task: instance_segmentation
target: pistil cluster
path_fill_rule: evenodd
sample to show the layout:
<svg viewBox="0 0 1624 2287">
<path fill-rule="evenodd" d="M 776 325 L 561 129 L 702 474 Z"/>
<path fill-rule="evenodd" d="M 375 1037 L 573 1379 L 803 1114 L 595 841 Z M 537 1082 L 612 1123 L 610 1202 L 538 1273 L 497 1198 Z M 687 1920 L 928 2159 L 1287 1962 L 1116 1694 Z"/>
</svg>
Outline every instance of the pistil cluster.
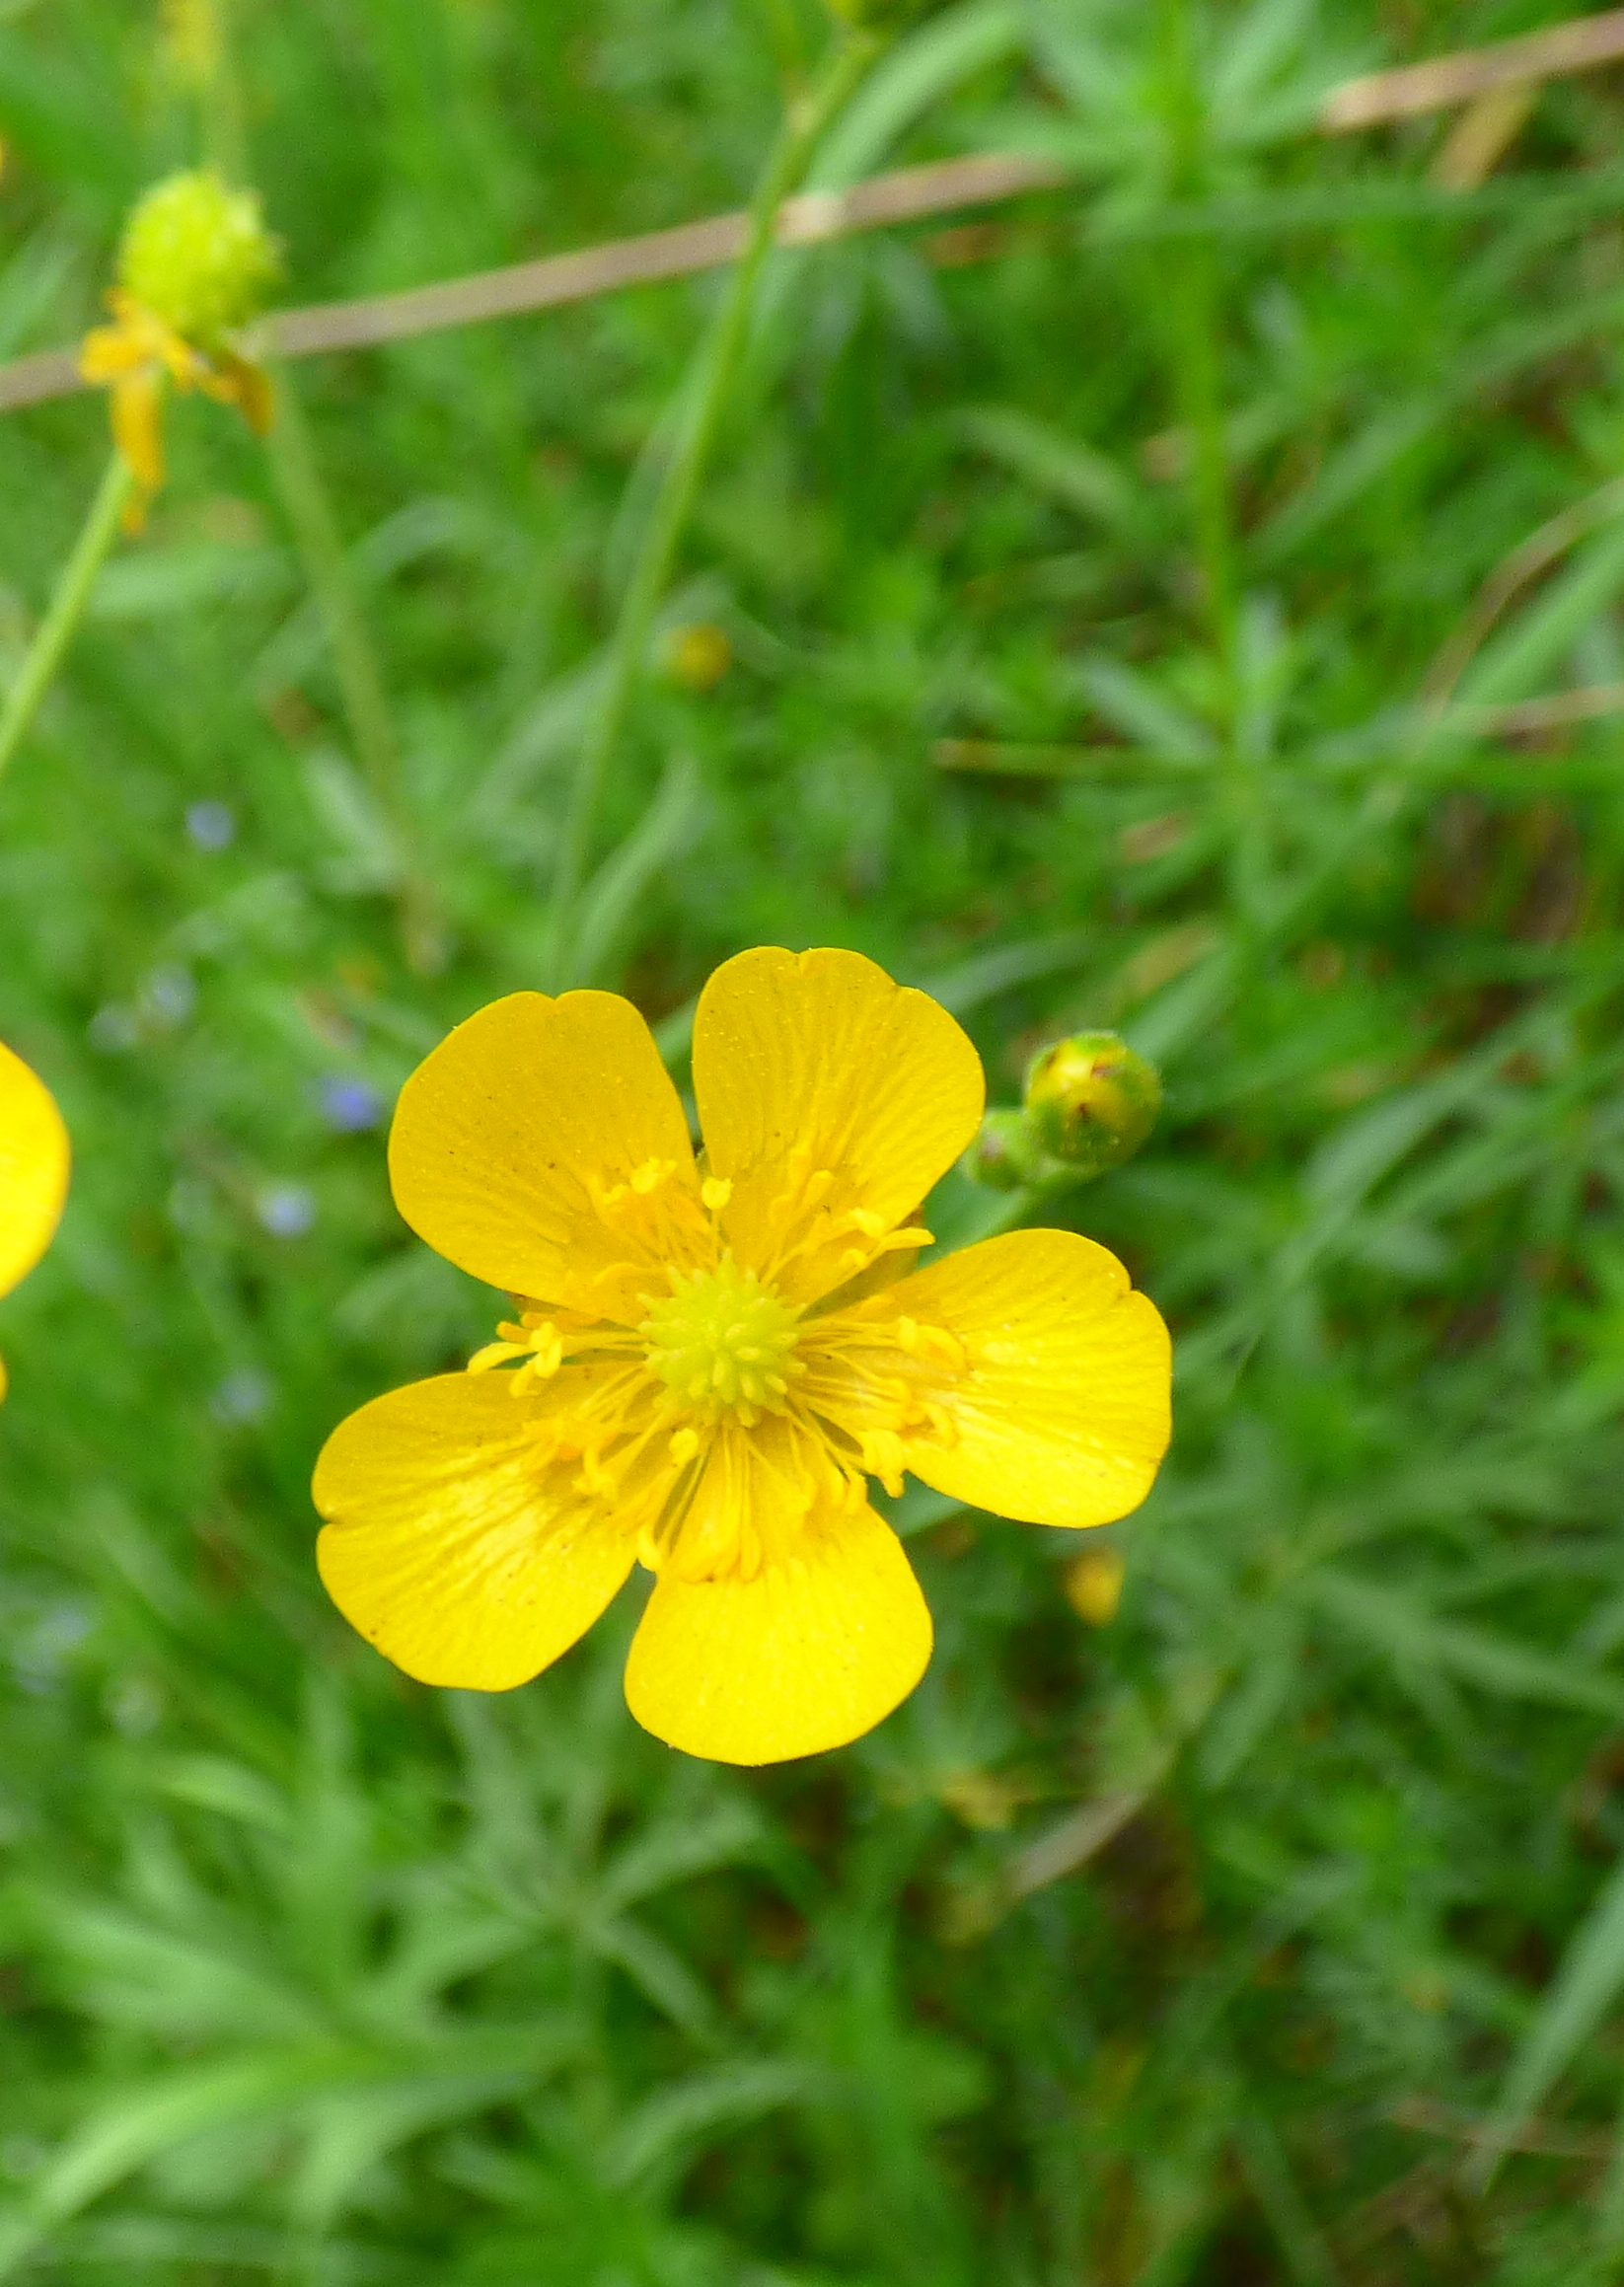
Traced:
<svg viewBox="0 0 1624 2287">
<path fill-rule="evenodd" d="M 783 1412 L 792 1382 L 806 1370 L 794 1356 L 801 1313 L 783 1304 L 752 1271 L 741 1271 L 727 1252 L 713 1271 L 672 1275 L 672 1296 L 655 1304 L 639 1330 L 648 1342 L 648 1365 L 686 1413 L 709 1425 L 730 1411 L 746 1429 L 753 1428 L 763 1412 Z"/>
</svg>

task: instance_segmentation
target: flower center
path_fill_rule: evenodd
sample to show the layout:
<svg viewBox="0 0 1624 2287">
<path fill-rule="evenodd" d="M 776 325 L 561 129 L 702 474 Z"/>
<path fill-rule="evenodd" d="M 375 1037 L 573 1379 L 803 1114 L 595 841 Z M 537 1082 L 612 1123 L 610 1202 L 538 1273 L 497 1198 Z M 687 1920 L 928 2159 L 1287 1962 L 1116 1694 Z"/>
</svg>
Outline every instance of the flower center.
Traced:
<svg viewBox="0 0 1624 2287">
<path fill-rule="evenodd" d="M 729 1255 L 712 1271 L 673 1276 L 673 1295 L 655 1304 L 639 1330 L 649 1344 L 647 1364 L 684 1410 L 711 1421 L 730 1408 L 750 1427 L 760 1411 L 782 1411 L 790 1382 L 803 1370 L 793 1357 L 801 1315 L 763 1286 L 754 1272 L 739 1270 Z"/>
</svg>

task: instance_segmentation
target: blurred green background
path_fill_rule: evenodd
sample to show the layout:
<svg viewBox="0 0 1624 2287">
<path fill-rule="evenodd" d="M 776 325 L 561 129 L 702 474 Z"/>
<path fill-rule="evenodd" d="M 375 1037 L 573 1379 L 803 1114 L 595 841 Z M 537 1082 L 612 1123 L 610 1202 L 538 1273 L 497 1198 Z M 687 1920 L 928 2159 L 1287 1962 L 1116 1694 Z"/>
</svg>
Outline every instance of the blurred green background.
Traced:
<svg viewBox="0 0 1624 2287">
<path fill-rule="evenodd" d="M 905 1503 L 939 1638 L 926 1683 L 878 1733 L 844 1753 L 752 1775 L 687 1762 L 636 1730 L 619 1690 L 633 1598 L 538 1684 L 496 1700 L 413 1686 L 344 1629 L 314 1578 L 310 1464 L 347 1409 L 486 1340 L 499 1302 L 411 1241 L 390 1205 L 382 1144 L 395 1088 L 451 1022 L 540 976 L 558 819 L 662 424 L 719 286 L 702 278 L 295 369 L 401 757 L 393 815 L 359 766 L 320 614 L 265 452 L 226 409 L 172 406 L 170 488 L 102 577 L 68 671 L 0 790 L 0 1033 L 50 1080 L 75 1133 L 77 1180 L 56 1248 L 0 1318 L 14 1388 L 0 1420 L 0 2278 L 483 2287 L 1599 2287 L 1624 2277 L 1624 1529 L 1623 746 L 1624 597 L 1624 90 L 1607 74 L 1551 86 L 1486 182 L 1434 179 L 1447 120 L 1323 141 L 1314 105 L 1345 73 L 1552 22 L 1529 0 L 1378 9 L 1357 0 L 966 0 L 906 32 L 825 148 L 821 181 L 986 148 L 1057 158 L 1068 188 L 779 260 L 610 794 L 579 970 L 674 1023 L 715 961 L 755 941 L 854 945 L 958 1011 L 1007 1101 L 1032 1047 L 1076 1024 L 1113 1023 L 1165 1068 L 1167 1112 L 1140 1159 L 1053 1210 L 1119 1250 L 1173 1323 L 1180 1354 L 1175 1450 L 1144 1512 L 1088 1541 Z M 381 291 L 738 205 L 827 30 L 809 0 L 235 0 L 239 123 L 299 301 Z M 196 2 L 7 0 L 0 10 L 0 355 L 68 340 L 95 319 L 121 214 L 148 182 L 205 148 L 185 59 Z M 0 418 L 0 667 L 18 663 L 106 457 L 106 406 L 84 397 Z M 415 867 L 437 905 L 446 958 L 429 974 L 403 958 L 398 905 Z M 1121 1609 L 1090 1623 L 1078 1547 L 1126 1559 Z M 731 663 L 704 683 L 670 630 L 720 627 Z M 931 1210 L 944 1234 L 982 1211 L 957 1178 Z"/>
</svg>

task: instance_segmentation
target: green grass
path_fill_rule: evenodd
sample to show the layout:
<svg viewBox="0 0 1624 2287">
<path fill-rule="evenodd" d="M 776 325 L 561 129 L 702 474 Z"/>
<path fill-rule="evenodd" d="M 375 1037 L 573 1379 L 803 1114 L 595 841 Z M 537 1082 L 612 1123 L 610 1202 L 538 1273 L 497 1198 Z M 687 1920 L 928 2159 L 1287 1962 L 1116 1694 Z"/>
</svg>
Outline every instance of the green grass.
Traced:
<svg viewBox="0 0 1624 2287">
<path fill-rule="evenodd" d="M 1624 745 L 1613 721 L 1514 742 L 1417 722 L 1425 675 L 1496 566 L 1540 525 L 1616 478 L 1624 445 L 1617 81 L 1552 87 L 1500 177 L 1458 201 L 1428 185 L 1436 125 L 1319 144 L 1304 123 L 1341 73 L 1552 21 L 1520 5 L 1411 12 L 1398 33 L 1360 1 L 967 6 L 914 32 L 842 134 L 852 168 L 1023 143 L 1070 158 L 1077 186 L 990 215 L 979 239 L 922 226 L 785 260 L 731 409 L 667 618 L 723 625 L 736 662 L 708 696 L 651 682 L 618 763 L 599 857 L 664 806 L 595 912 L 590 972 L 664 1018 L 741 945 L 849 943 L 943 993 L 1009 1100 L 1031 1045 L 1078 1023 L 1116 1023 L 1165 1068 L 1167 1112 L 1144 1154 L 1059 1211 L 1121 1252 L 1176 1329 L 1178 1438 L 1151 1502 L 1109 1535 L 1129 1567 L 1120 1617 L 1090 1631 L 1062 1593 L 1075 1539 L 957 1513 L 914 1535 L 939 1647 L 917 1697 L 852 1749 L 755 1776 L 686 1762 L 637 1731 L 619 1692 L 634 1598 L 538 1684 L 492 1701 L 409 1685 L 343 1628 L 315 1582 L 309 1467 L 346 1409 L 487 1339 L 495 1299 L 410 1242 L 388 1199 L 381 1130 L 334 1126 L 332 1082 L 361 1083 L 380 1107 L 449 1023 L 539 975 L 568 773 L 633 526 L 617 510 L 716 297 L 706 280 L 301 368 L 296 377 L 387 689 L 412 840 L 449 935 L 438 975 L 402 957 L 400 835 L 359 771 L 317 610 L 264 455 L 229 412 L 173 407 L 171 487 L 105 576 L 67 673 L 0 791 L 0 1032 L 50 1079 L 76 1137 L 76 1188 L 56 1249 L 3 1310 L 0 1562 L 0 2273 L 67 2283 L 609 2287 L 1605 2287 L 1623 2275 L 1624 1653 Z M 810 0 L 238 1 L 242 113 L 298 301 L 399 286 L 739 204 L 776 128 L 780 81 L 823 37 Z M 123 208 L 200 141 L 142 4 L 20 2 L 0 13 L 0 348 L 46 346 L 90 323 Z M 105 460 L 105 408 L 83 398 L 0 420 L 0 664 L 12 673 Z M 1620 526 L 1605 522 L 1513 602 L 1459 686 L 1479 705 L 1624 678 Z M 1037 749 L 1046 775 L 941 771 L 938 740 Z M 1069 1873 L 1048 1837 L 1117 1798 L 1116 1836 Z M 934 1228 L 969 1228 L 981 1203 L 950 1183 Z"/>
</svg>

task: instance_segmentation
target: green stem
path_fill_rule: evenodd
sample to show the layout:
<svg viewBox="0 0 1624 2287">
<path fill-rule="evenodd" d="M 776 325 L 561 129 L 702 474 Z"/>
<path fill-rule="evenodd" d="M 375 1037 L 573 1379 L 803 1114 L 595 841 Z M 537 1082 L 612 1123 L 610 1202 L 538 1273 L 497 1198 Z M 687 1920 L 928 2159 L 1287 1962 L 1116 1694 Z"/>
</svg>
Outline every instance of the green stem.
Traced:
<svg viewBox="0 0 1624 2287">
<path fill-rule="evenodd" d="M 817 145 L 880 49 L 872 35 L 847 36 L 804 100 L 791 107 L 751 204 L 748 239 L 683 392 L 686 407 L 643 530 L 609 646 L 606 683 L 578 761 L 557 852 L 549 934 L 548 981 L 554 989 L 567 979 L 575 905 L 586 873 L 598 813 L 649 646 L 653 623 L 701 484 L 754 313 L 759 283 L 775 239 L 778 207 L 803 178 Z"/>
<path fill-rule="evenodd" d="M 380 667 L 353 585 L 343 541 L 299 400 L 284 375 L 278 376 L 275 418 L 266 443 L 269 461 L 326 632 L 346 719 L 362 770 L 395 842 L 400 871 L 398 894 L 404 946 L 410 966 L 419 973 L 432 973 L 443 961 L 443 938 L 432 889 L 416 861 L 414 830 L 406 799 L 399 753 Z"/>
<path fill-rule="evenodd" d="M 247 140 L 242 91 L 236 65 L 231 0 L 211 0 L 215 45 L 214 68 L 201 92 L 202 135 L 207 163 L 230 182 L 246 182 L 249 178 Z"/>
<path fill-rule="evenodd" d="M 0 777 L 4 774 L 51 685 L 83 614 L 94 582 L 114 541 L 134 481 L 126 465 L 116 451 L 110 461 L 73 551 L 61 572 L 48 609 L 0 714 Z"/>
</svg>

